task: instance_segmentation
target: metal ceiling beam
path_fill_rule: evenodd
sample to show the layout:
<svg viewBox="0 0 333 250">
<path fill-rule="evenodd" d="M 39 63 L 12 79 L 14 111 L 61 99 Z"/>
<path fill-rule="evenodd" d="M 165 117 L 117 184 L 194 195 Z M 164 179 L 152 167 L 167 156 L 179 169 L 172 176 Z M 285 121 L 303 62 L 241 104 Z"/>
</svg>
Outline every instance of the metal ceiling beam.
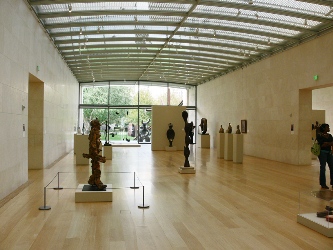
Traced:
<svg viewBox="0 0 333 250">
<path fill-rule="evenodd" d="M 101 17 L 105 16 L 104 20 L 107 19 L 107 16 L 142 16 L 151 16 L 174 17 L 183 17 L 186 12 L 168 11 L 144 10 L 108 10 L 106 11 L 72 11 L 70 14 L 68 11 L 60 12 L 54 12 L 42 13 L 38 14 L 39 19 L 45 19 L 52 18 L 67 17 L 71 18 L 73 17 L 92 16 Z M 300 26 L 283 23 L 276 22 L 264 20 L 253 16 L 253 18 L 238 16 L 225 15 L 221 14 L 212 14 L 197 12 L 191 14 L 192 19 L 193 18 L 228 21 L 249 23 L 267 26 L 277 27 L 291 30 L 304 31 L 308 29 Z M 313 21 L 324 22 L 330 21 L 330 19 L 316 16 L 312 15 L 307 15 L 303 14 L 302 19 L 313 20 Z M 288 15 L 300 18 L 299 13 L 293 12 Z"/>
</svg>

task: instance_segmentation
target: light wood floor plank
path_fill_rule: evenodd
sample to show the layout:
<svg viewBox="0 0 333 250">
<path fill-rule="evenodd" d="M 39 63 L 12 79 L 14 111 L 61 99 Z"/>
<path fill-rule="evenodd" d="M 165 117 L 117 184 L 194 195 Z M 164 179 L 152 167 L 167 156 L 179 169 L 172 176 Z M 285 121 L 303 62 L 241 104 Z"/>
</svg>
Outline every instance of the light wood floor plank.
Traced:
<svg viewBox="0 0 333 250">
<path fill-rule="evenodd" d="M 296 222 L 296 217 L 299 212 L 299 195 L 319 189 L 318 181 L 319 165 L 316 159 L 311 166 L 295 166 L 253 157 L 244 156 L 244 164 L 237 164 L 217 158 L 216 149 L 204 149 L 191 146 L 190 163 L 196 167 L 196 174 L 178 174 L 178 168 L 184 164 L 183 152 L 150 151 L 150 144 L 139 147 L 113 147 L 113 160 L 102 164 L 102 181 L 113 185 L 113 202 L 103 203 L 75 203 L 74 193 L 77 186 L 87 182 L 90 174 L 89 165 L 76 166 L 72 151 L 48 169 L 29 171 L 29 183 L 23 186 L 18 193 L 0 201 L 0 249 L 48 249 L 67 249 L 71 250 L 82 249 L 197 249 L 319 249 L 324 250 L 333 249 L 333 239 L 324 236 Z M 303 200 L 315 211 L 322 211 L 329 202 L 319 199 L 315 204 L 311 198 Z M 44 204 L 43 194 L 45 185 L 51 182 L 46 192 L 47 196 L 47 204 L 52 210 L 44 211 L 37 209 Z M 143 184 L 145 188 L 145 203 L 149 205 L 150 209 L 139 209 L 138 205 L 143 203 Z M 57 175 L 60 171 L 60 185 L 64 190 L 53 190 L 57 185 Z M 134 183 L 134 170 L 136 174 L 136 185 L 140 189 L 129 189 Z"/>
</svg>

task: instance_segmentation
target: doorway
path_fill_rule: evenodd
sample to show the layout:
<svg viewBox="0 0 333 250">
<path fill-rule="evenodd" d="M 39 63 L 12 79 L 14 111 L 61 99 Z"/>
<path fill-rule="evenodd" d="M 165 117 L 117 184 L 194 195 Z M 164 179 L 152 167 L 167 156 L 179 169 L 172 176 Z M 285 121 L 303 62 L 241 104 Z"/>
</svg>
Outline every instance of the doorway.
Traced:
<svg viewBox="0 0 333 250">
<path fill-rule="evenodd" d="M 28 162 L 28 169 L 43 169 L 43 165 L 44 161 L 43 156 L 43 152 L 44 144 L 43 146 L 44 138 L 44 125 L 43 121 L 44 115 L 44 82 L 43 82 L 32 74 L 29 74 L 28 100 Z"/>
</svg>

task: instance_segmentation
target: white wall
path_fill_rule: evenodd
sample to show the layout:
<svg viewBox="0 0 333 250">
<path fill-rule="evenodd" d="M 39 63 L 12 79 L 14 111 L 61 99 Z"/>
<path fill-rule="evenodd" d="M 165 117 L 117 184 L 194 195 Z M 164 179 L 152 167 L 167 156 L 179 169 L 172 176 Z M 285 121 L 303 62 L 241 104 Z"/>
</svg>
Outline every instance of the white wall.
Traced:
<svg viewBox="0 0 333 250">
<path fill-rule="evenodd" d="M 312 98 L 312 89 L 333 85 L 333 73 L 332 69 L 333 61 L 333 32 L 323 36 L 239 70 L 198 86 L 198 125 L 200 117 L 206 117 L 211 131 L 211 146 L 216 144 L 216 134 L 221 124 L 225 129 L 230 121 L 235 129 L 242 119 L 247 119 L 249 133 L 244 134 L 244 154 L 294 164 L 302 165 L 311 163 L 311 156 L 310 152 L 312 115 L 311 116 Z M 294 124 L 294 135 L 290 130 L 291 124 Z M 313 75 L 319 75 L 318 81 L 314 81 Z M 315 107 L 321 109 L 323 107 Z"/>
<path fill-rule="evenodd" d="M 152 131 L 151 150 L 165 150 L 165 146 L 169 146 L 169 142 L 166 135 L 168 128 L 169 130 L 168 124 L 171 123 L 173 124 L 173 129 L 175 132 L 175 137 L 173 142 L 173 146 L 177 148 L 177 150 L 183 150 L 185 145 L 185 133 L 184 129 L 185 123 L 182 117 L 182 112 L 187 108 L 182 106 L 152 106 Z"/>
<path fill-rule="evenodd" d="M 0 200 L 28 180 L 28 133 L 28 92 L 29 72 L 44 82 L 44 131 L 42 131 L 44 139 L 44 167 L 48 166 L 73 148 L 73 132 L 77 117 L 78 93 L 78 83 L 57 51 L 51 43 L 26 4 L 23 0 L 0 0 L 0 129 L 0 157 L 1 161 L 0 168 Z M 26 124 L 26 134 L 23 138 L 22 124 Z M 27 107 L 22 111 L 22 105 Z M 35 69 L 38 65 L 40 70 Z"/>
<path fill-rule="evenodd" d="M 333 128 L 333 87 L 326 87 L 328 88 L 317 89 L 312 91 L 313 99 L 312 98 L 313 104 L 313 109 L 316 110 L 325 110 L 325 123 L 328 123 Z M 333 132 L 333 129 L 330 130 Z"/>
</svg>

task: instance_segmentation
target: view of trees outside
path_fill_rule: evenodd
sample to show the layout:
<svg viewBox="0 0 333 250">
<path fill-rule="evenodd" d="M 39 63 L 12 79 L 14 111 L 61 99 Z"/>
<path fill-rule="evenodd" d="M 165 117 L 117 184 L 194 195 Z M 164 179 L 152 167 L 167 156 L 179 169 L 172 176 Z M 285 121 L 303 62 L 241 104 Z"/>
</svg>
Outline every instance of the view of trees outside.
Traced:
<svg viewBox="0 0 333 250">
<path fill-rule="evenodd" d="M 107 136 L 105 133 L 105 123 L 109 120 L 110 130 L 110 140 L 128 140 L 126 141 L 137 140 L 140 142 L 150 142 L 151 112 L 151 105 L 168 105 L 168 87 L 164 86 L 156 86 L 140 85 L 138 90 L 138 85 L 110 85 L 110 90 L 108 85 L 103 86 L 82 86 L 82 99 L 81 104 L 90 105 L 94 107 L 82 108 L 83 119 L 82 123 L 85 125 L 85 129 L 89 130 L 91 120 L 97 118 L 99 119 L 102 125 L 101 130 L 101 140 L 104 140 Z M 170 105 L 177 105 L 181 104 L 186 105 L 187 90 L 173 87 L 169 89 Z M 141 132 L 142 136 L 138 136 Z"/>
</svg>

